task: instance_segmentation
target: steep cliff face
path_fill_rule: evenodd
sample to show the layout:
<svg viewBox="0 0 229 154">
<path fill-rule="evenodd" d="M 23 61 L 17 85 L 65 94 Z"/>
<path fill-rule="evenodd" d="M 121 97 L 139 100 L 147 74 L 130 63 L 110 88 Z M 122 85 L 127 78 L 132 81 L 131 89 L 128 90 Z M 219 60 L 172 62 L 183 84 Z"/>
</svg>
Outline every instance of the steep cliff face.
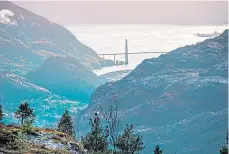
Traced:
<svg viewBox="0 0 229 154">
<path fill-rule="evenodd" d="M 48 57 L 58 55 L 66 56 L 70 56 L 79 59 L 79 61 L 87 67 L 91 69 L 96 68 L 100 68 L 103 66 L 110 65 L 114 64 L 110 61 L 106 61 L 99 57 L 94 50 L 86 46 L 77 40 L 75 36 L 65 28 L 57 24 L 52 22 L 45 18 L 37 15 L 29 11 L 19 7 L 10 2 L 2 1 L 0 4 L 1 19 L 0 20 L 0 38 L 1 56 L 7 57 L 8 59 L 13 60 L 18 59 L 34 63 L 38 63 L 42 61 Z"/>
<path fill-rule="evenodd" d="M 204 151 L 207 153 L 217 153 L 220 147 L 224 142 L 224 138 L 227 127 L 227 116 L 228 72 L 228 30 L 225 30 L 223 34 L 215 38 L 207 40 L 198 44 L 182 47 L 168 53 L 157 58 L 149 59 L 144 61 L 126 77 L 119 81 L 115 82 L 107 83 L 99 87 L 92 95 L 89 107 L 82 113 L 81 120 L 87 119 L 93 112 L 98 110 L 98 103 L 105 108 L 113 103 L 111 97 L 120 97 L 119 110 L 122 121 L 122 124 L 133 123 L 136 127 L 136 131 L 140 133 L 144 136 L 146 145 L 145 154 L 152 152 L 153 147 L 157 144 L 161 145 L 165 153 L 201 153 Z"/>
</svg>

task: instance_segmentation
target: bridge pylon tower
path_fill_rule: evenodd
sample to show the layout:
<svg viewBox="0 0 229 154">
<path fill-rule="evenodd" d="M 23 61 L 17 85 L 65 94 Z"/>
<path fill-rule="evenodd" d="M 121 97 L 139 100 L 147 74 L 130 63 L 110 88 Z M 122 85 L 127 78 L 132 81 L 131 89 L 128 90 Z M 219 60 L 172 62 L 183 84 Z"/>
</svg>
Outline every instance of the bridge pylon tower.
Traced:
<svg viewBox="0 0 229 154">
<path fill-rule="evenodd" d="M 125 39 L 125 65 L 129 64 L 128 63 L 128 41 L 129 40 Z"/>
</svg>

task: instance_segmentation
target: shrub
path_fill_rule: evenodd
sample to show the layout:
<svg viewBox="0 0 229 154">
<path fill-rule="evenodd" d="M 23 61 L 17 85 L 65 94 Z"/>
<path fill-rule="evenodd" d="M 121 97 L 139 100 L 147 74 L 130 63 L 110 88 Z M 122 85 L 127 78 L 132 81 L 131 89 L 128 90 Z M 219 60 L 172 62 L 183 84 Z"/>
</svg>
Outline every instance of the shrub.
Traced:
<svg viewBox="0 0 229 154">
<path fill-rule="evenodd" d="M 28 120 L 26 121 L 25 121 L 22 127 L 22 132 L 28 134 L 32 134 L 33 133 L 32 122 Z"/>
<path fill-rule="evenodd" d="M 4 131 L 0 131 L 0 141 L 1 145 L 0 146 L 2 146 L 6 149 L 9 150 L 13 150 L 22 151 L 26 149 L 28 149 L 28 145 L 25 141 L 23 137 L 24 136 L 19 133 L 10 132 Z"/>
</svg>

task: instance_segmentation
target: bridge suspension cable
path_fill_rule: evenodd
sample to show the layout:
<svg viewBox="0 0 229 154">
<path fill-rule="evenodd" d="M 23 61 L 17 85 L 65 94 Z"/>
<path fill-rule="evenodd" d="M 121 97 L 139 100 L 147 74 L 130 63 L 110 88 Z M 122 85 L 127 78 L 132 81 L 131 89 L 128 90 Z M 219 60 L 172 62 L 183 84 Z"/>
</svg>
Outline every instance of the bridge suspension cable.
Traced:
<svg viewBox="0 0 229 154">
<path fill-rule="evenodd" d="M 116 59 L 115 60 L 116 57 L 114 56 L 119 55 L 125 55 L 125 63 L 127 66 L 128 62 L 128 55 L 139 54 L 150 54 L 154 53 L 152 54 L 161 53 L 159 54 L 168 53 L 166 52 L 128 52 L 128 41 L 129 40 L 125 39 L 125 52 L 123 53 L 103 53 L 97 54 L 103 57 L 103 60 L 105 56 L 108 55 L 113 55 L 114 57 L 114 63 Z"/>
</svg>

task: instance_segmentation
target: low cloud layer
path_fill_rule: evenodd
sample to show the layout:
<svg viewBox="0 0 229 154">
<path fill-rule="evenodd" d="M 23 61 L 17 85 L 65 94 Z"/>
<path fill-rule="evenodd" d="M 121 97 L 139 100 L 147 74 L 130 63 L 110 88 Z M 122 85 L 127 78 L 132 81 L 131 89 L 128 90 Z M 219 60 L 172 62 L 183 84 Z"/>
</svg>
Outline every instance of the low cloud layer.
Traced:
<svg viewBox="0 0 229 154">
<path fill-rule="evenodd" d="M 0 23 L 3 24 L 9 24 L 13 21 L 11 21 L 11 17 L 15 16 L 14 15 L 14 13 L 10 10 L 9 10 L 4 9 L 0 10 Z"/>
</svg>

